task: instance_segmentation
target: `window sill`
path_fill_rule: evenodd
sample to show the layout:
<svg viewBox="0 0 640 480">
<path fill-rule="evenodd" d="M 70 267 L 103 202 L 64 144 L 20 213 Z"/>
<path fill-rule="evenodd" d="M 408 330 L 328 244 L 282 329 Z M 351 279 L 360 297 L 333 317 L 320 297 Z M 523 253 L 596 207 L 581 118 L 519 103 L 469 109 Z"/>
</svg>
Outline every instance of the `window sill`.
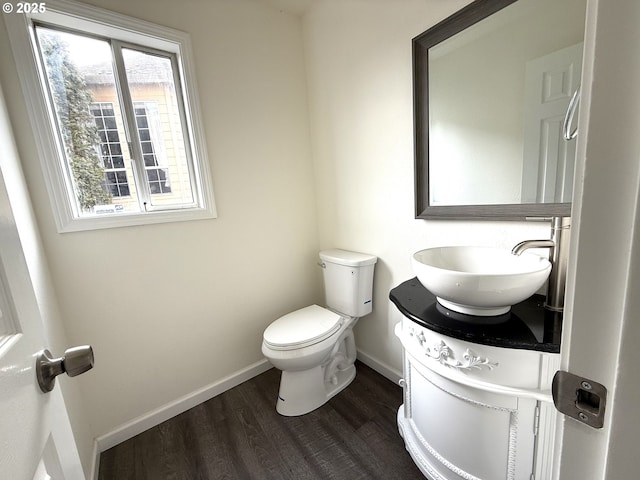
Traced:
<svg viewBox="0 0 640 480">
<path fill-rule="evenodd" d="M 155 224 L 202 220 L 217 218 L 216 212 L 212 209 L 196 208 L 185 210 L 159 211 L 129 214 L 125 213 L 115 215 L 103 216 L 94 216 L 68 219 L 68 220 L 59 219 L 58 228 L 58 233 L 65 233 L 114 228 L 138 226 Z"/>
</svg>

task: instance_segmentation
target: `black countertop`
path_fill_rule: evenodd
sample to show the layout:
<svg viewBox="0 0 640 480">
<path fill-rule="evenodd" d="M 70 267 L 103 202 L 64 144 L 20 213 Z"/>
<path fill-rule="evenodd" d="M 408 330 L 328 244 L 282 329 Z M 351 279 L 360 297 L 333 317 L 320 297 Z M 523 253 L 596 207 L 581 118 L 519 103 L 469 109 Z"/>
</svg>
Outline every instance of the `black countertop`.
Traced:
<svg viewBox="0 0 640 480">
<path fill-rule="evenodd" d="M 546 310 L 543 306 L 544 296 L 536 295 L 512 307 L 511 311 L 503 315 L 490 317 L 473 316 L 455 312 L 440 305 L 433 294 L 423 287 L 416 277 L 401 284 L 390 291 L 390 299 L 405 316 L 420 325 L 443 335 L 474 343 L 500 347 L 532 350 L 559 354 L 562 320 L 562 314 Z"/>
</svg>

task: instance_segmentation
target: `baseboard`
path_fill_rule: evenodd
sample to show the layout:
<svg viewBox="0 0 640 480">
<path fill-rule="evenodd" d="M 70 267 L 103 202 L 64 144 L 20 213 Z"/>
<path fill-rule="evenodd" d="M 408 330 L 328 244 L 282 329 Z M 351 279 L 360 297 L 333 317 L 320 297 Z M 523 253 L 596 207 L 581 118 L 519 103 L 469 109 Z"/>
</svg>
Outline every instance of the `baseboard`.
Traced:
<svg viewBox="0 0 640 480">
<path fill-rule="evenodd" d="M 214 397 L 272 368 L 270 364 L 265 358 L 220 380 L 158 408 L 146 414 L 136 418 L 124 424 L 112 431 L 96 438 L 95 458 L 93 462 L 98 463 L 100 453 L 141 433 Z"/>
<path fill-rule="evenodd" d="M 357 352 L 357 359 L 377 372 L 388 379 L 397 384 L 402 377 L 402 372 L 380 361 L 374 357 L 358 349 Z"/>
</svg>

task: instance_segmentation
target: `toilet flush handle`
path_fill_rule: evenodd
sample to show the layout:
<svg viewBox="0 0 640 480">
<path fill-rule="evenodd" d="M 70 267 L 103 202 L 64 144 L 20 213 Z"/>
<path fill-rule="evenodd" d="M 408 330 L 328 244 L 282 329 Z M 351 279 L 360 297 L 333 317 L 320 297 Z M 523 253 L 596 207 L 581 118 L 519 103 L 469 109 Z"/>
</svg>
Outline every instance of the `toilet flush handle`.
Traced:
<svg viewBox="0 0 640 480">
<path fill-rule="evenodd" d="M 317 262 L 317 265 L 324 269 L 326 269 L 326 264 L 323 262 Z"/>
</svg>

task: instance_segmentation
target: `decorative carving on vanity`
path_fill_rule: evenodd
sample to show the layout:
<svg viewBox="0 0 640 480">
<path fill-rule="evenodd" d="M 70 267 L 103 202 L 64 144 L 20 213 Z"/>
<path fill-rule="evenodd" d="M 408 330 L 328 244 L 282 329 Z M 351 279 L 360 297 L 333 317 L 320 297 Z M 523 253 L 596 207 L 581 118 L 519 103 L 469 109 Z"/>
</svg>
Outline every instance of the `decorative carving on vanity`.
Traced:
<svg viewBox="0 0 640 480">
<path fill-rule="evenodd" d="M 443 340 L 429 346 L 423 332 L 419 330 L 409 327 L 409 336 L 415 339 L 427 356 L 437 361 L 444 366 L 458 370 L 464 371 L 469 370 L 480 370 L 485 367 L 491 370 L 499 366 L 499 362 L 493 362 L 488 358 L 480 356 L 468 348 L 460 355 L 456 355 L 452 348 L 446 344 Z M 463 361 L 456 360 L 460 357 Z"/>
</svg>

